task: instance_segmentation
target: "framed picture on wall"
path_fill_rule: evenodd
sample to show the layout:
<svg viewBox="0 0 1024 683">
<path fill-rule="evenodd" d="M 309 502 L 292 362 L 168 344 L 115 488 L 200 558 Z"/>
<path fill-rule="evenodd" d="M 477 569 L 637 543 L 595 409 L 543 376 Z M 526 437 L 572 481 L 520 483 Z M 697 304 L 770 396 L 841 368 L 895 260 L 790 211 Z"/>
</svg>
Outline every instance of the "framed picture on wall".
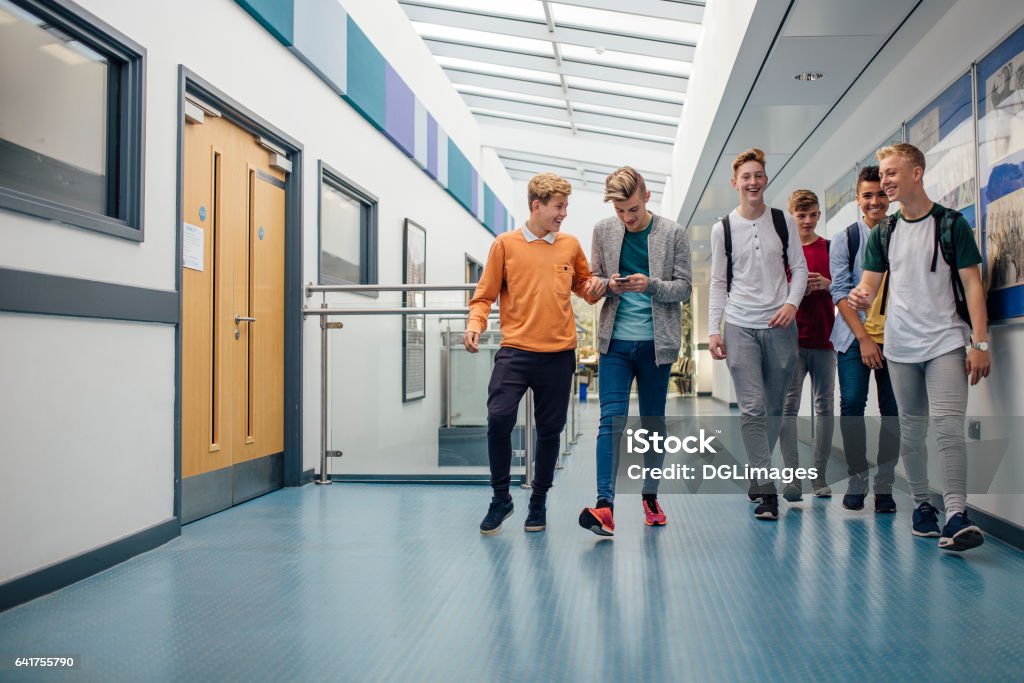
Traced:
<svg viewBox="0 0 1024 683">
<path fill-rule="evenodd" d="M 403 378 L 403 402 L 421 399 L 425 397 L 425 344 L 426 332 L 425 327 L 426 315 L 404 315 L 402 328 Z M 404 230 L 403 269 L 405 284 L 425 284 L 426 238 L 426 230 L 411 220 L 406 218 Z M 403 297 L 403 306 L 409 308 L 425 308 L 425 292 L 406 292 Z"/>
<path fill-rule="evenodd" d="M 940 205 L 960 211 L 972 227 L 976 228 L 976 210 L 977 182 L 975 170 L 975 145 L 973 124 L 972 75 L 969 71 L 959 78 L 908 122 L 906 126 L 907 142 L 919 148 L 925 155 L 927 170 L 924 177 L 925 189 L 929 197 Z"/>
<path fill-rule="evenodd" d="M 1020 27 L 977 64 L 978 124 L 978 155 L 982 249 L 990 321 L 1007 320 L 1024 316 L 1024 27 Z"/>
</svg>

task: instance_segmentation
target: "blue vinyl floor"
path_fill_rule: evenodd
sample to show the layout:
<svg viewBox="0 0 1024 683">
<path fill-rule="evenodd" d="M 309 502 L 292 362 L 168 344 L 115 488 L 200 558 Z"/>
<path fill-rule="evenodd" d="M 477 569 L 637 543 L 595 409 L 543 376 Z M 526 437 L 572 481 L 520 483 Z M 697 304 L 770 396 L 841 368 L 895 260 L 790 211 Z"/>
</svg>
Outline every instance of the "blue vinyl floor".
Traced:
<svg viewBox="0 0 1024 683">
<path fill-rule="evenodd" d="M 0 653 L 76 654 L 82 667 L 68 672 L 0 671 L 0 680 L 175 681 L 757 681 L 1024 681 L 1024 553 L 991 538 L 980 549 L 961 555 L 938 551 L 935 540 L 911 536 L 909 498 L 898 495 L 898 515 L 843 510 L 838 497 L 785 505 L 779 523 L 756 521 L 743 497 L 674 495 L 661 498 L 670 523 L 664 528 L 645 528 L 638 496 L 619 496 L 614 540 L 602 540 L 576 526 L 579 508 L 592 503 L 597 405 L 583 409 L 584 436 L 560 472 L 550 498 L 547 532 L 527 534 L 522 530 L 528 492 L 515 489 L 516 512 L 497 536 L 482 537 L 476 528 L 488 504 L 489 489 L 479 486 L 345 484 L 282 490 L 184 527 L 181 538 L 89 579 L 0 615 Z"/>
</svg>

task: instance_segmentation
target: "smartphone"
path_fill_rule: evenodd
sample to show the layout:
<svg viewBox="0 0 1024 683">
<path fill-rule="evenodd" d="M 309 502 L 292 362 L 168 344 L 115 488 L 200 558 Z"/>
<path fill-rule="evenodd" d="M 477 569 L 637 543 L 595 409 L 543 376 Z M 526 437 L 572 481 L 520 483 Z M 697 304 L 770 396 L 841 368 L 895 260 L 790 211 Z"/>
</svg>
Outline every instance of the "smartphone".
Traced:
<svg viewBox="0 0 1024 683">
<path fill-rule="evenodd" d="M 612 278 L 613 281 L 620 283 L 624 283 L 629 281 L 629 277 L 615 277 L 617 278 Z"/>
</svg>

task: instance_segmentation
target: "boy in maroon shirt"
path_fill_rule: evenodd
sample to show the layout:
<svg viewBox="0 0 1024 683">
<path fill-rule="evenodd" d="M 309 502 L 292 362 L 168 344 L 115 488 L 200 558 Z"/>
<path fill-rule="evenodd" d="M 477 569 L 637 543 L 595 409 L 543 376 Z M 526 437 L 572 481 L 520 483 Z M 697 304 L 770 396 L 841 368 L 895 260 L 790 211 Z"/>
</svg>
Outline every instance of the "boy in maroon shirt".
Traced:
<svg viewBox="0 0 1024 683">
<path fill-rule="evenodd" d="M 797 434 L 796 417 L 799 412 L 805 376 L 810 375 L 813 395 L 815 420 L 814 467 L 818 472 L 811 489 L 816 497 L 831 497 L 831 491 L 825 480 L 825 472 L 832 446 L 836 357 L 830 339 L 835 318 L 834 306 L 830 293 L 831 278 L 829 266 L 828 241 L 815 233 L 820 216 L 818 196 L 808 190 L 795 190 L 789 199 L 788 208 L 797 223 L 808 270 L 807 288 L 796 315 L 799 343 L 798 363 L 785 401 L 780 441 L 784 464 L 788 468 L 798 468 Z M 802 481 L 795 480 L 785 486 L 782 497 L 793 503 L 802 499 Z"/>
</svg>

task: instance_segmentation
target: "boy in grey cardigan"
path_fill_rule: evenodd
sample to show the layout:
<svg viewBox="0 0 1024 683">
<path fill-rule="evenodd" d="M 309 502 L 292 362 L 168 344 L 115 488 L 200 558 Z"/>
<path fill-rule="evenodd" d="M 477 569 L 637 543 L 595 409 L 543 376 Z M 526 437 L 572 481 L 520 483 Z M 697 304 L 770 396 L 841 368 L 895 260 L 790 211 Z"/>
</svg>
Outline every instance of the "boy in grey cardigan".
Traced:
<svg viewBox="0 0 1024 683">
<path fill-rule="evenodd" d="M 681 302 L 688 300 L 691 293 L 690 247 L 686 230 L 667 218 L 653 215 L 646 207 L 650 194 L 640 173 L 628 166 L 619 169 L 606 178 L 605 202 L 612 202 L 617 216 L 599 221 L 594 229 L 591 266 L 593 274 L 607 283 L 598 331 L 599 351 L 599 393 L 601 414 L 597 445 L 597 504 L 580 512 L 579 525 L 599 535 L 610 536 L 614 533 L 613 507 L 621 428 L 614 420 L 628 416 L 631 385 L 636 378 L 641 414 L 648 429 L 664 433 L 665 406 L 671 367 L 677 358 L 681 342 Z M 644 480 L 643 503 L 646 523 L 652 527 L 666 524 L 666 516 L 657 501 L 658 479 Z M 650 452 L 646 455 L 646 467 L 661 467 L 664 455 Z"/>
</svg>

